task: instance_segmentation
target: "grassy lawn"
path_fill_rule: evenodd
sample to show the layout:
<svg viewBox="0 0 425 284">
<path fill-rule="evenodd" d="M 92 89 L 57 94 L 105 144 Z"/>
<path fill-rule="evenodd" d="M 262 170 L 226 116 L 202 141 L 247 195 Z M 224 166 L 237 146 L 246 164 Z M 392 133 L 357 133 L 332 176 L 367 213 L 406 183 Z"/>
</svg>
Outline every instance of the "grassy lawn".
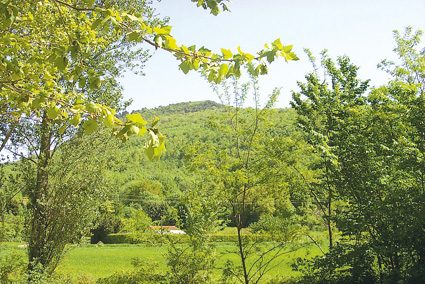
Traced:
<svg viewBox="0 0 425 284">
<path fill-rule="evenodd" d="M 120 269 L 132 269 L 131 260 L 136 257 L 141 259 L 148 260 L 152 259 L 158 262 L 165 267 L 166 263 L 164 258 L 161 256 L 161 252 L 166 254 L 167 248 L 165 247 L 161 247 L 157 248 L 143 245 L 128 245 L 122 244 L 120 245 L 106 245 L 102 246 L 92 245 L 84 245 L 80 247 L 71 247 L 67 252 L 65 257 L 57 269 L 59 273 L 62 273 L 74 275 L 90 275 L 96 278 L 109 276 Z"/>
<path fill-rule="evenodd" d="M 74 279 L 85 277 L 93 282 L 96 278 L 107 277 L 120 270 L 132 269 L 131 259 L 136 258 L 149 262 L 155 261 L 166 270 L 166 260 L 163 255 L 167 253 L 167 246 L 163 246 L 155 247 L 142 244 L 136 245 L 121 244 L 113 245 L 87 245 L 77 246 L 71 245 L 67 247 L 67 251 L 65 256 L 57 269 L 57 274 L 70 276 Z M 290 247 L 284 249 L 286 253 L 274 261 L 271 266 L 278 265 L 268 273 L 262 280 L 266 280 L 270 277 L 289 277 L 299 275 L 291 269 L 291 264 L 299 257 L 311 257 L 321 254 L 320 250 L 310 242 L 305 245 L 293 251 Z M 237 264 L 240 263 L 239 255 L 230 252 L 238 251 L 236 245 L 232 243 L 216 243 L 217 253 L 216 265 L 217 269 L 215 274 L 217 278 L 221 275 L 221 269 L 228 259 Z M 21 243 L 5 243 L 0 247 L 3 257 L 12 251 L 18 251 L 23 254 L 26 252 L 25 248 L 16 248 Z M 324 243 L 325 241 L 320 232 L 315 235 Z M 247 261 L 248 267 L 253 261 L 252 259 Z M 308 241 L 306 237 L 304 241 Z M 267 243 L 263 245 L 266 247 Z"/>
<path fill-rule="evenodd" d="M 132 269 L 131 260 L 136 257 L 142 260 L 151 261 L 153 260 L 158 262 L 160 266 L 166 268 L 166 260 L 162 255 L 167 253 L 167 246 L 154 247 L 143 245 L 105 245 L 101 246 L 91 245 L 84 245 L 80 247 L 71 247 L 58 268 L 59 273 L 74 275 L 87 275 L 96 278 L 109 276 L 118 270 L 127 269 Z M 274 261 L 271 266 L 278 265 L 267 274 L 269 276 L 264 278 L 279 276 L 285 276 L 289 277 L 299 275 L 298 272 L 292 271 L 291 264 L 299 257 L 311 257 L 321 254 L 320 250 L 313 244 L 296 249 L 292 252 L 290 248 L 286 249 L 286 253 Z M 241 261 L 238 255 L 232 252 L 238 251 L 234 243 L 216 243 L 217 253 L 218 257 L 215 265 L 219 268 L 215 271 L 218 278 L 221 273 L 221 269 L 228 259 L 237 264 Z M 254 261 L 248 259 L 248 265 Z"/>
</svg>

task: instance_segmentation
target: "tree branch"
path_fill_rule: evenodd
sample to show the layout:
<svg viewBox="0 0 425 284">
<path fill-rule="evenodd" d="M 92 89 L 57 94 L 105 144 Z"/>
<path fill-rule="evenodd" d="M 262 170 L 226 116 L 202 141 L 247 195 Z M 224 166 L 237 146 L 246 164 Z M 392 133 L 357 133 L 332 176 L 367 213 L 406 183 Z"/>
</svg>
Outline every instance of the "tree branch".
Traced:
<svg viewBox="0 0 425 284">
<path fill-rule="evenodd" d="M 6 135 L 2 143 L 0 149 L 0 153 L 3 150 L 11 136 L 15 128 L 19 121 L 19 118 L 17 118 L 12 124 L 10 129 L 9 131 Z"/>
<path fill-rule="evenodd" d="M 92 12 L 96 10 L 92 8 L 80 8 L 67 3 L 59 0 L 53 0 L 55 3 L 56 4 L 58 3 L 64 6 L 68 6 L 66 7 L 73 9 L 77 11 L 90 11 Z"/>
</svg>

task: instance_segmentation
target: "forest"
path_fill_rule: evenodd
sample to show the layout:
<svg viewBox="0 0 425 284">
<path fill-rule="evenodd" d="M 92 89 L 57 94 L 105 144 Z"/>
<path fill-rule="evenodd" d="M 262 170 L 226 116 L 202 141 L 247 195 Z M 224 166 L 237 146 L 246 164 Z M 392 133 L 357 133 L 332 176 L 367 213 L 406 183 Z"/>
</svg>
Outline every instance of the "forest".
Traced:
<svg viewBox="0 0 425 284">
<path fill-rule="evenodd" d="M 383 60 L 378 67 L 391 78 L 383 85 L 371 87 L 369 78 L 358 78 L 359 67 L 346 55 L 332 58 L 325 49 L 317 58 L 309 49 L 304 50 L 311 62 L 311 72 L 300 78 L 288 108 L 277 108 L 276 103 L 281 93 L 279 87 L 264 95 L 259 85 L 259 76 L 267 76 L 268 66 L 276 60 L 299 61 L 291 46 L 277 39 L 255 55 L 226 49 L 217 54 L 204 47 L 178 45 L 166 18 L 160 20 L 147 0 L 42 0 L 32 1 L 0 1 L 0 97 L 1 142 L 0 187 L 0 283 L 95 283 L 99 284 L 146 283 L 422 283 L 425 276 L 425 124 L 423 112 L 425 105 L 425 50 L 421 43 L 423 32 L 408 27 L 403 31 L 394 31 L 396 61 Z M 128 112 L 119 78 L 125 70 L 140 72 L 152 53 L 140 45 L 164 50 L 177 58 L 182 73 L 197 72 L 209 82 L 220 101 L 186 102 Z M 215 15 L 227 10 L 226 0 L 191 1 Z M 172 234 L 174 227 L 182 234 Z"/>
</svg>

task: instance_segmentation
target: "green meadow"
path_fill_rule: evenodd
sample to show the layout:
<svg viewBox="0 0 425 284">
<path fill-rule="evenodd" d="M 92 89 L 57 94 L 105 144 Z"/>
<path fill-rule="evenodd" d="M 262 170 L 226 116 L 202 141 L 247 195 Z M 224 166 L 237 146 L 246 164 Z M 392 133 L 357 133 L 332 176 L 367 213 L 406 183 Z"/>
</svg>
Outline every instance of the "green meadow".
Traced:
<svg viewBox="0 0 425 284">
<path fill-rule="evenodd" d="M 101 245 L 83 244 L 81 245 L 71 245 L 67 246 L 65 256 L 59 265 L 55 273 L 57 278 L 62 279 L 66 279 L 72 283 L 93 283 L 98 279 L 110 276 L 116 272 L 124 270 L 130 270 L 134 269 L 132 262 L 136 258 L 142 262 L 147 263 L 157 263 L 160 271 L 168 271 L 166 257 L 168 250 L 167 245 L 160 245 L 156 246 L 141 244 L 107 244 Z M 289 245 L 282 250 L 283 254 L 272 262 L 270 266 L 276 266 L 264 276 L 263 280 L 270 278 L 280 277 L 289 278 L 300 274 L 292 270 L 291 265 L 298 257 L 305 258 L 309 258 L 321 254 L 320 249 L 303 237 L 296 247 Z M 214 277 L 219 279 L 222 269 L 228 260 L 238 263 L 240 257 L 236 254 L 237 248 L 236 244 L 227 242 L 216 242 L 216 261 Z M 17 247 L 23 243 L 3 243 L 1 251 L 3 259 L 10 254 L 26 256 L 26 249 Z M 326 246 L 325 235 L 319 232 L 313 232 L 323 246 Z M 267 247 L 269 243 L 265 242 L 260 245 Z M 225 233 L 233 233 L 232 229 L 228 229 Z M 254 260 L 248 260 L 248 265 Z"/>
</svg>

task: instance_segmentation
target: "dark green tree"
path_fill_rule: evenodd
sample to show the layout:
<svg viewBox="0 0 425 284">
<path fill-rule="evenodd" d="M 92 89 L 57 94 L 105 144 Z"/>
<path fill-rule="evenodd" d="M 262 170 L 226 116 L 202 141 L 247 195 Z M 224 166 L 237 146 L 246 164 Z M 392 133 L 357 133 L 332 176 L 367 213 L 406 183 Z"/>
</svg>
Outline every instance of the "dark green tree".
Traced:
<svg viewBox="0 0 425 284">
<path fill-rule="evenodd" d="M 320 78 L 315 63 L 315 59 L 308 50 L 306 50 L 316 71 L 306 76 L 307 83 L 297 83 L 301 89 L 300 93 L 293 93 L 293 100 L 291 104 L 299 116 L 299 123 L 306 135 L 307 142 L 311 144 L 320 159 L 317 163 L 317 168 L 322 171 L 321 182 L 314 185 L 315 189 L 312 193 L 315 198 L 327 224 L 329 235 L 329 247 L 332 248 L 334 244 L 332 226 L 335 215 L 334 211 L 335 207 L 334 203 L 338 196 L 340 189 L 338 185 L 338 177 L 335 173 L 339 171 L 339 145 L 350 135 L 346 125 L 352 111 L 365 103 L 363 95 L 368 87 L 368 81 L 361 81 L 356 78 L 358 68 L 351 63 L 348 57 L 339 57 L 336 65 L 326 54 L 326 50 L 322 54 L 321 66 L 324 72 L 324 78 Z M 326 204 L 320 201 L 326 199 Z"/>
</svg>

